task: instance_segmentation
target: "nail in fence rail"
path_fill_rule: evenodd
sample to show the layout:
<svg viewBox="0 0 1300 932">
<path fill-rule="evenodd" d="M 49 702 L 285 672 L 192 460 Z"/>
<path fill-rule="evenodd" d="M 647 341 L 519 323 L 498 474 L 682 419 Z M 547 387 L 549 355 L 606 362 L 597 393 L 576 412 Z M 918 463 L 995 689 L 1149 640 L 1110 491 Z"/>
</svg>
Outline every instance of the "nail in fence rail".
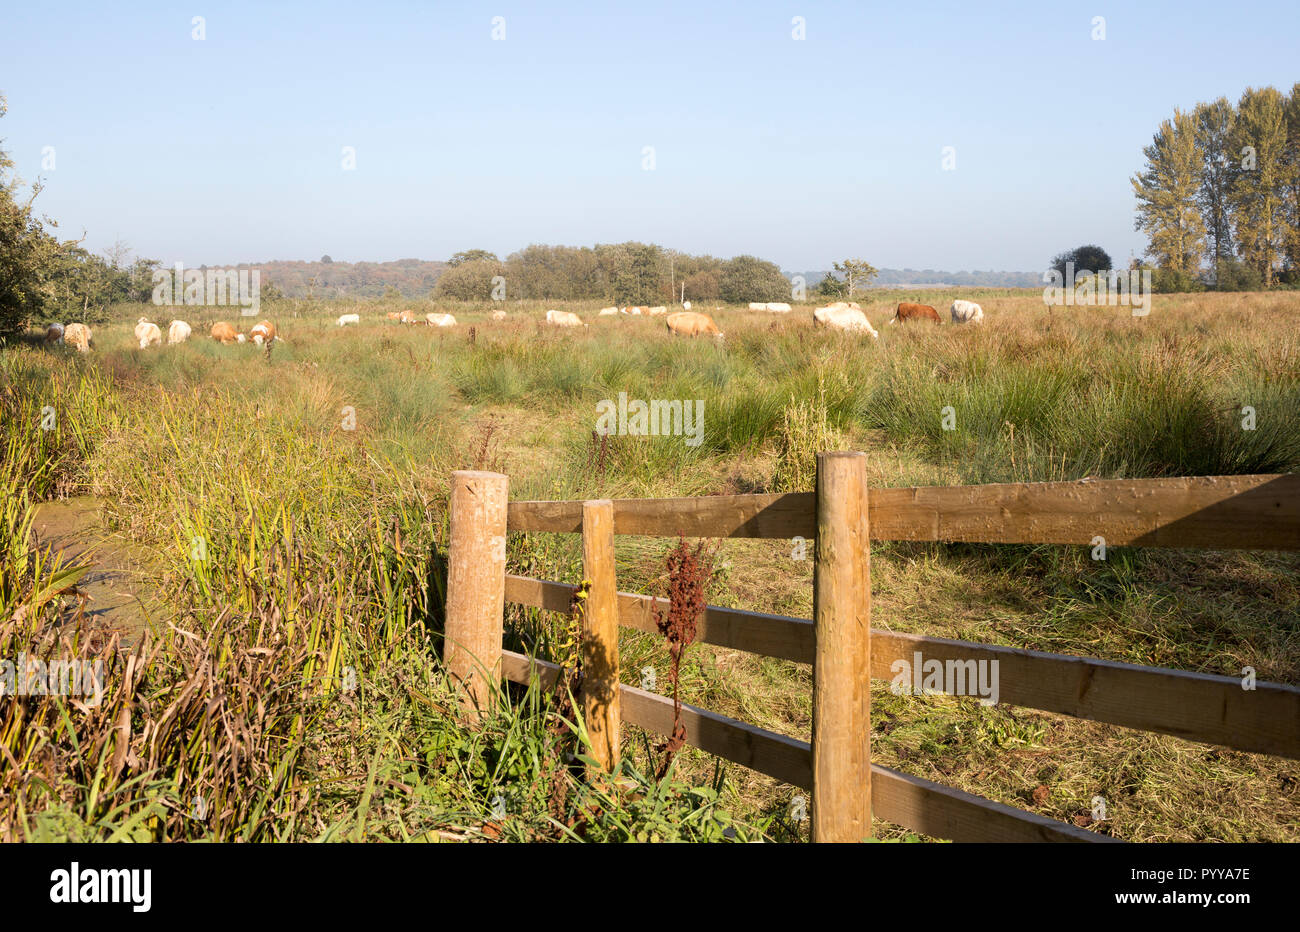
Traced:
<svg viewBox="0 0 1300 932">
<path fill-rule="evenodd" d="M 821 454 L 817 493 L 602 502 L 509 502 L 508 530 L 584 532 L 584 567 L 600 563 L 588 555 L 588 541 L 608 536 L 590 529 L 602 519 L 586 515 L 590 503 L 613 520 L 612 534 L 818 538 L 814 621 L 708 606 L 698 634 L 701 641 L 814 664 L 814 741 L 809 745 L 690 705 L 682 708 L 690 744 L 812 791 L 815 841 L 863 838 L 870 832 L 870 804 L 879 817 L 930 835 L 966 841 L 1109 841 L 1113 839 L 869 763 L 869 677 L 890 678 L 890 665 L 921 650 L 943 661 L 998 660 L 1002 666 L 1001 701 L 1252 751 L 1300 758 L 1300 689 L 1266 682 L 1244 691 L 1236 679 L 870 629 L 869 539 L 1089 544 L 1099 535 L 1110 545 L 1300 550 L 1300 476 L 1280 475 L 866 490 L 859 454 Z M 500 589 L 512 603 L 565 612 L 575 586 L 504 574 L 491 566 L 487 596 Z M 601 676 L 614 700 L 622 699 L 621 720 L 665 733 L 672 725 L 672 700 L 617 683 L 616 659 L 613 677 Z M 501 650 L 499 600 L 497 617 L 480 647 L 506 679 L 524 683 L 533 675 L 554 677 L 555 666 Z M 667 600 L 618 592 L 609 579 L 600 589 L 615 596 L 600 616 L 640 630 L 655 630 L 650 611 Z M 463 625 L 482 621 L 452 607 L 453 587 L 449 580 L 448 634 L 455 614 Z M 453 478 L 453 574 L 458 501 Z M 864 722 L 861 729 L 839 727 L 853 720 Z M 860 730 L 860 741 L 841 740 Z M 486 522 L 460 521 L 468 529 Z"/>
</svg>

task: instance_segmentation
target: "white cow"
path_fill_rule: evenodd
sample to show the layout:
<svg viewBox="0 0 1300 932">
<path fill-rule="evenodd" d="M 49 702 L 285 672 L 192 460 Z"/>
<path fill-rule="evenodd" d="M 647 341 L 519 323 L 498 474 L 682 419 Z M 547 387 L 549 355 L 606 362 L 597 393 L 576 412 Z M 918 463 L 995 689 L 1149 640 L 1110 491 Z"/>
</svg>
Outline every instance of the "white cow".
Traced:
<svg viewBox="0 0 1300 932">
<path fill-rule="evenodd" d="M 814 309 L 814 325 L 851 332 L 865 332 L 878 339 L 878 333 L 870 324 L 864 313 L 860 308 L 827 306 Z"/>
<path fill-rule="evenodd" d="M 598 316 L 617 316 L 620 312 L 618 307 L 609 307 L 600 309 Z"/>
<path fill-rule="evenodd" d="M 953 323 L 979 323 L 983 321 L 984 314 L 980 305 L 974 302 L 959 299 L 953 302 L 950 309 L 951 318 Z"/>
<path fill-rule="evenodd" d="M 767 309 L 766 302 L 749 302 L 748 309 L 752 311 L 762 311 Z"/>
<path fill-rule="evenodd" d="M 342 314 L 337 320 L 337 326 L 342 327 L 349 325 L 359 325 L 360 319 L 359 314 Z"/>
<path fill-rule="evenodd" d="M 546 323 L 551 325 L 573 327 L 579 327 L 584 326 L 583 321 L 575 314 L 571 312 L 554 310 L 548 310 L 546 313 Z"/>
<path fill-rule="evenodd" d="M 140 317 L 134 329 L 134 335 L 142 350 L 150 345 L 162 345 L 162 335 L 159 327 L 145 318 Z"/>
<path fill-rule="evenodd" d="M 185 342 L 191 336 L 192 330 L 191 326 L 187 322 L 180 320 L 171 320 L 168 331 L 168 345 L 173 345 Z"/>
<path fill-rule="evenodd" d="M 502 310 L 494 310 L 491 315 L 491 319 L 495 321 L 505 320 L 507 316 L 506 312 Z"/>
<path fill-rule="evenodd" d="M 765 309 L 770 312 L 786 313 L 791 311 L 792 307 L 789 303 L 777 302 L 770 302 L 765 305 Z"/>
<path fill-rule="evenodd" d="M 456 326 L 456 320 L 453 315 L 444 313 L 430 313 L 426 315 L 426 322 L 429 326 L 446 327 Z"/>
<path fill-rule="evenodd" d="M 691 310 L 691 303 L 688 299 L 682 303 L 682 308 L 687 311 Z"/>
</svg>

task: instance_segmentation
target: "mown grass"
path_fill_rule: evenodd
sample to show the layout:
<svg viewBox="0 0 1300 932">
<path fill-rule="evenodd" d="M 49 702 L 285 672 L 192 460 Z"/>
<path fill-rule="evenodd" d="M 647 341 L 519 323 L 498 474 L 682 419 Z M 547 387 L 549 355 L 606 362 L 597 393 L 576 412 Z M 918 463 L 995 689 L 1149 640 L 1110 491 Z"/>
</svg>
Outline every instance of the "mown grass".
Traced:
<svg viewBox="0 0 1300 932">
<path fill-rule="evenodd" d="M 867 451 L 872 482 L 885 485 L 1291 471 L 1300 466 L 1300 352 L 1293 294 L 1158 297 L 1150 318 L 1132 319 L 1124 309 L 1044 309 L 1036 295 L 980 295 L 989 319 L 983 327 L 883 327 L 893 295 L 863 303 L 880 341 L 816 331 L 806 319 L 714 310 L 727 343 L 672 339 L 657 319 L 595 319 L 581 332 L 549 330 L 537 320 L 545 306 L 511 305 L 506 322 L 488 320 L 489 306 L 448 307 L 461 322 L 449 332 L 389 323 L 382 313 L 398 305 L 289 303 L 264 309 L 287 339 L 269 351 L 196 339 L 182 347 L 138 351 L 129 336 L 138 308 L 98 331 L 90 358 L 25 346 L 0 349 L 6 476 L 31 501 L 85 491 L 102 497 L 115 525 L 162 557 L 158 585 L 172 608 L 127 678 L 121 665 L 105 710 L 80 718 L 59 702 L 24 700 L 49 716 L 7 725 L 5 747 L 25 747 L 3 829 L 11 837 L 414 838 L 418 837 L 629 838 L 801 837 L 784 816 L 791 788 L 690 750 L 679 760 L 676 781 L 654 785 L 652 740 L 631 730 L 625 742 L 637 792 L 590 786 L 568 768 L 580 731 L 560 698 L 510 692 L 502 713 L 480 732 L 461 727 L 436 662 L 447 473 L 460 467 L 507 471 L 513 498 L 627 497 L 810 488 L 812 453 L 829 442 Z M 1298 562 L 1294 556 L 1117 550 L 1102 564 L 1076 548 L 883 544 L 872 554 L 876 626 L 1222 674 L 1254 665 L 1263 679 L 1300 683 Z M 1082 817 L 1096 794 L 1109 800 L 1106 830 L 1131 840 L 1300 838 L 1300 801 L 1294 764 L 1049 715 L 943 698 L 899 697 L 877 689 L 875 753 L 883 763 L 1063 819 Z M 688 650 L 681 683 L 684 700 L 807 738 L 811 671 L 798 665 L 698 645 Z M 812 558 L 791 542 L 724 542 L 711 601 L 808 617 Z M 704 440 L 695 448 L 677 438 L 593 437 L 598 401 L 631 397 L 704 401 Z M 510 571 L 574 582 L 580 577 L 580 549 L 574 537 L 520 534 L 509 542 Z M 665 543 L 619 539 L 619 587 L 663 595 Z M 10 521 L 2 619 L 42 587 L 21 540 L 25 504 Z M 512 638 L 563 661 L 565 620 L 511 608 Z M 666 689 L 668 655 L 657 637 L 626 631 L 622 645 L 625 681 L 638 685 L 647 666 Z M 53 602 L 6 631 L 1 657 L 55 629 Z M 59 429 L 41 434 L 31 426 L 45 404 L 59 411 Z M 131 722 L 120 768 L 115 759 L 122 709 Z M 362 326 L 339 331 L 333 317 L 356 309 Z M 195 794 L 209 801 L 206 819 L 189 816 Z M 1255 430 L 1242 430 L 1243 407 L 1255 409 Z M 907 295 L 944 306 L 952 295 Z M 199 334 L 213 318 L 191 316 Z"/>
</svg>

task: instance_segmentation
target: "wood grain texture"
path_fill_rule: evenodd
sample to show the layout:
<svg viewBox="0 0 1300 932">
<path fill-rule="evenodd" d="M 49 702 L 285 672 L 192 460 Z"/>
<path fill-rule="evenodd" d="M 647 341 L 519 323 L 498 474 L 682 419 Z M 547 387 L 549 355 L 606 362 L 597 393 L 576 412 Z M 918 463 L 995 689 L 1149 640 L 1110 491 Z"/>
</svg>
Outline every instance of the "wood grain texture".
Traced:
<svg viewBox="0 0 1300 932">
<path fill-rule="evenodd" d="M 825 453 L 817 455 L 817 536 L 814 575 L 815 649 L 812 698 L 812 738 L 814 795 L 812 811 L 812 841 L 820 843 L 858 842 L 872 836 L 870 735 L 871 613 L 870 550 L 865 453 Z"/>
<path fill-rule="evenodd" d="M 606 772 L 613 772 L 618 766 L 621 754 L 621 725 L 619 684 L 618 603 L 614 546 L 613 506 L 609 500 L 584 502 L 582 532 L 584 576 L 590 583 L 581 618 L 582 694 L 584 718 L 594 758 Z"/>
<path fill-rule="evenodd" d="M 503 474 L 475 471 L 457 471 L 452 473 L 450 495 L 450 525 L 444 659 L 449 675 L 464 688 L 464 701 L 468 707 L 482 709 L 492 706 L 499 683 L 498 663 L 502 649 L 508 480 Z"/>
<path fill-rule="evenodd" d="M 1050 543 L 1088 545 L 1099 535 L 1111 546 L 1130 545 L 1178 548 L 1300 550 L 1300 474 L 1000 484 L 973 486 L 871 489 L 869 515 L 872 539 L 1001 543 Z M 790 493 L 781 495 L 704 496 L 694 498 L 615 500 L 615 533 L 660 536 L 772 538 L 815 537 L 814 493 Z M 513 531 L 578 532 L 581 522 L 581 502 L 511 502 L 508 527 Z"/>
</svg>

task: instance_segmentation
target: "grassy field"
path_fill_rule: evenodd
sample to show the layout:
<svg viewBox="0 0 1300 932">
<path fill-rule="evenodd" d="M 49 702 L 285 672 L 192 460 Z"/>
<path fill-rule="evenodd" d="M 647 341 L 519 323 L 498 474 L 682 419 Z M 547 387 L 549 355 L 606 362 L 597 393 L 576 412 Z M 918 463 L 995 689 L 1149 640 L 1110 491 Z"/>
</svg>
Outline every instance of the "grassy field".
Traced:
<svg viewBox="0 0 1300 932">
<path fill-rule="evenodd" d="M 137 349 L 130 328 L 142 313 L 166 327 L 165 309 L 122 307 L 96 331 L 92 355 L 19 343 L 0 349 L 0 655 L 101 656 L 108 666 L 105 701 L 94 708 L 34 697 L 0 705 L 0 837 L 101 839 L 804 838 L 807 828 L 786 818 L 792 788 L 687 750 L 668 781 L 654 782 L 653 737 L 626 735 L 634 791 L 576 779 L 573 713 L 562 697 L 518 694 L 479 732 L 459 726 L 436 661 L 448 472 L 486 467 L 509 474 L 512 498 L 583 498 L 714 494 L 811 488 L 814 451 L 852 448 L 868 452 L 870 482 L 887 486 L 1296 471 L 1300 462 L 1300 293 L 1156 296 L 1150 317 L 1132 318 L 1126 308 L 1044 308 L 1039 292 L 963 292 L 985 306 L 985 325 L 884 327 L 899 297 L 947 307 L 955 292 L 873 292 L 864 306 L 880 340 L 815 330 L 806 311 L 777 316 L 709 306 L 726 342 L 672 338 L 659 318 L 596 318 L 596 305 L 511 304 L 499 323 L 484 306 L 286 301 L 262 308 L 286 339 L 268 350 L 204 339 L 213 314 L 183 312 L 196 334 L 185 346 Z M 1300 556 L 1113 548 L 1106 562 L 1091 561 L 1085 548 L 892 543 L 873 550 L 873 624 L 882 628 L 1226 675 L 1254 665 L 1261 679 L 1300 685 Z M 1300 840 L 1300 764 L 1009 707 L 984 708 L 970 699 L 894 696 L 881 683 L 874 693 L 873 755 L 889 766 L 1134 841 Z M 116 650 L 113 633 L 76 620 L 75 569 L 53 565 L 29 543 L 33 504 L 76 494 L 97 498 L 114 533 L 157 556 L 152 595 L 167 607 L 134 655 Z M 806 740 L 812 679 L 809 667 L 698 645 L 689 648 L 680 683 L 684 700 Z M 789 541 L 724 541 L 708 595 L 712 603 L 809 617 L 812 563 Z M 628 398 L 704 401 L 700 443 L 680 437 L 594 437 L 599 401 Z M 512 535 L 509 571 L 576 583 L 581 545 L 572 535 Z M 619 539 L 619 588 L 664 595 L 666 541 Z M 509 609 L 510 640 L 561 660 L 571 651 L 566 618 Z M 660 638 L 627 630 L 621 645 L 625 681 L 639 685 L 646 667 L 668 683 L 668 655 Z M 396 325 L 383 313 L 404 308 L 454 312 L 455 329 Z M 591 323 L 580 332 L 541 325 L 547 306 L 576 311 Z M 1108 821 L 1088 824 L 1092 797 L 1106 798 Z M 333 319 L 354 311 L 363 323 L 340 331 Z M 39 429 L 45 407 L 58 415 L 54 430 Z M 906 838 L 902 829 L 881 823 L 881 837 Z"/>
</svg>

